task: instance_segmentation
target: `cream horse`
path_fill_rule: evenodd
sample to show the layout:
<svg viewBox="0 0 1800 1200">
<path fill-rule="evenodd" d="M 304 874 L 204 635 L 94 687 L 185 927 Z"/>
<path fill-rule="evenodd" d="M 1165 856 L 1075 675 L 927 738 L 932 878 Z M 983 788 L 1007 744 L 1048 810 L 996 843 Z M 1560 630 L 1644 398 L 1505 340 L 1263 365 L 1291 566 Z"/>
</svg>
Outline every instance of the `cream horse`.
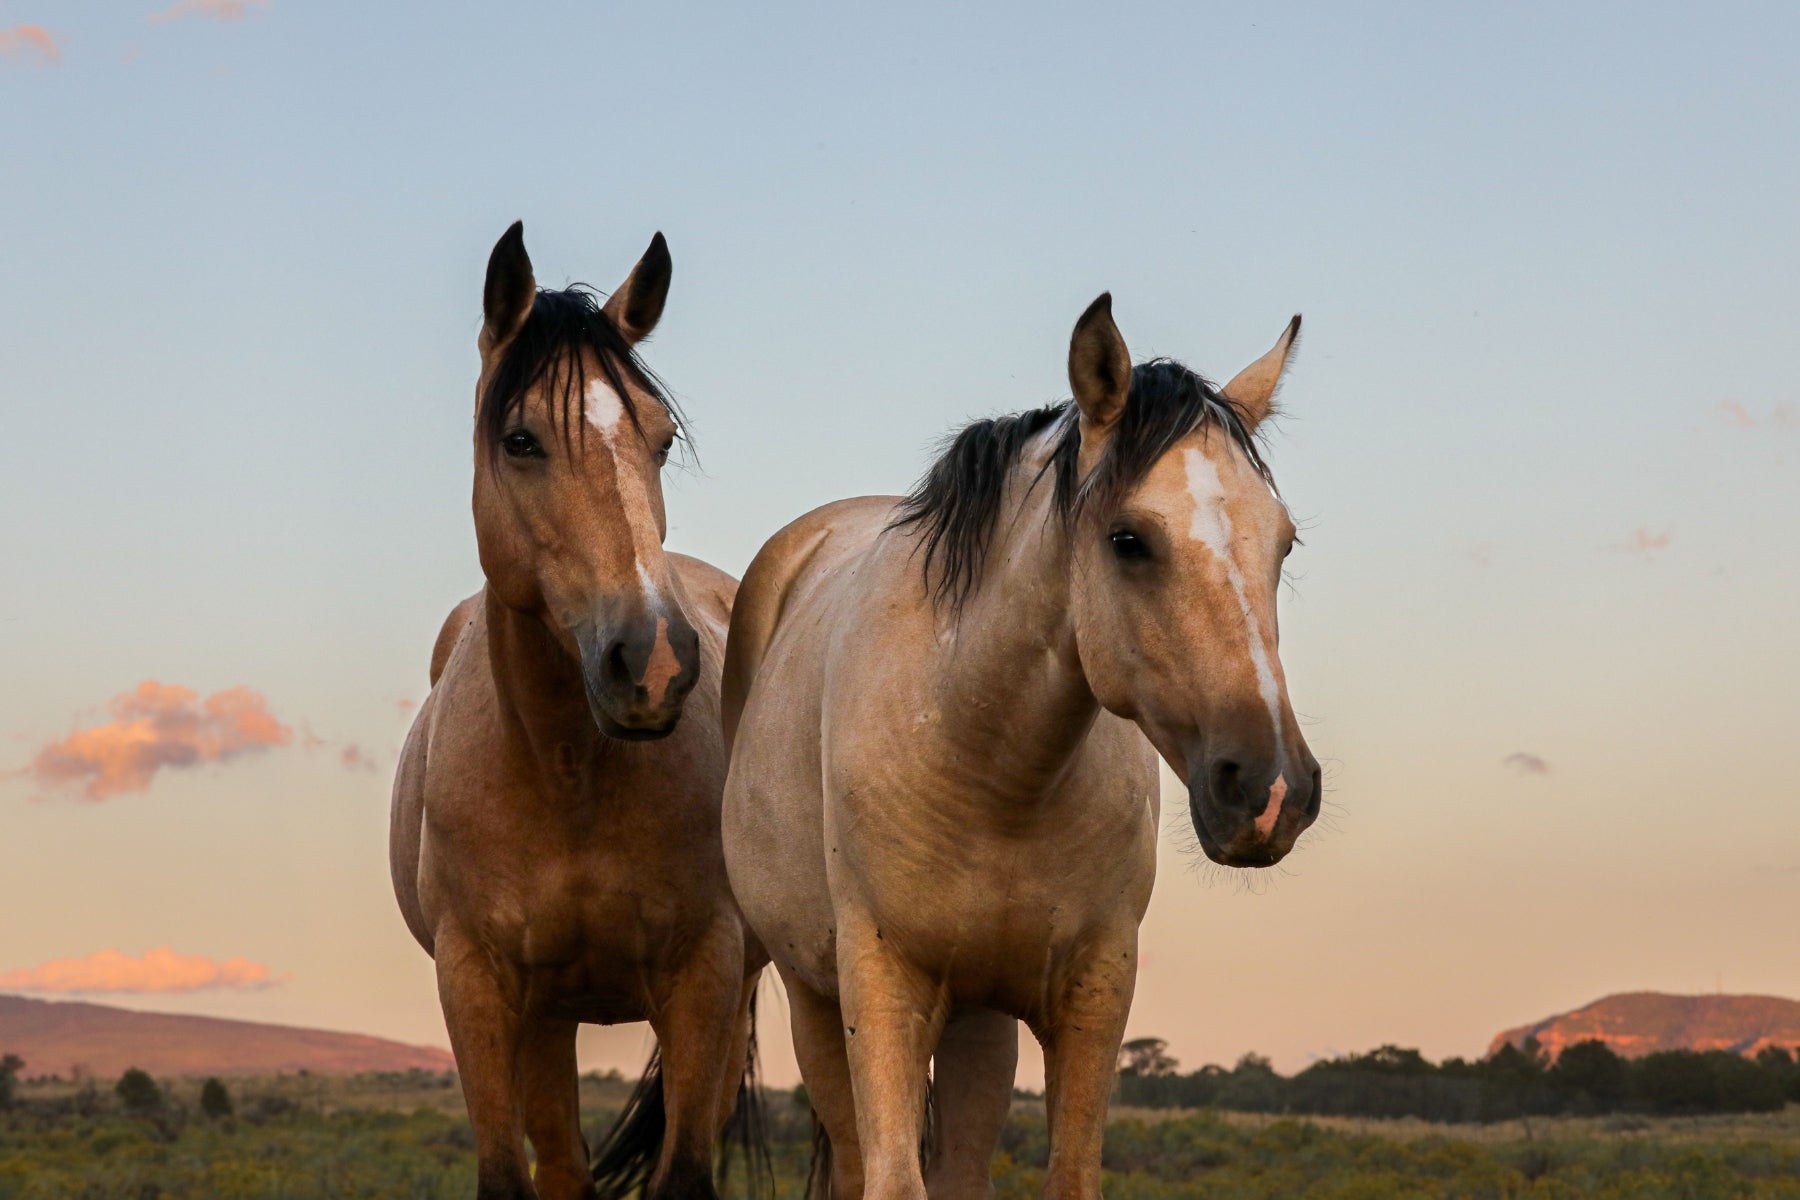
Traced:
<svg viewBox="0 0 1800 1200">
<path fill-rule="evenodd" d="M 831 1148 L 834 1197 L 989 1196 L 989 1161 L 1009 1106 L 1020 1018 L 1045 1047 L 1051 1148 L 1046 1194 L 1097 1197 L 1104 1119 L 1135 981 L 1138 927 L 1151 895 L 1159 817 L 1157 752 L 1187 784 L 1193 825 L 1208 857 L 1234 867 L 1277 863 L 1318 813 L 1320 773 L 1291 711 L 1277 650 L 1276 591 L 1296 531 L 1255 446 L 1299 326 L 1297 316 L 1273 349 L 1220 390 L 1166 359 L 1134 367 L 1102 295 L 1076 324 L 1068 362 L 1074 402 L 964 428 L 912 496 L 847 499 L 805 515 L 769 540 L 746 573 L 734 612 L 724 680 L 725 731 L 732 755 L 723 814 L 727 861 L 739 905 L 786 982 L 798 1060 Z M 919 1137 L 934 1053 L 935 1149 L 922 1167 Z"/>
<path fill-rule="evenodd" d="M 660 1061 L 598 1157 L 602 1195 L 711 1196 L 715 1142 L 746 1067 L 754 988 L 765 956 L 751 948 L 726 883 L 718 819 L 726 762 L 719 729 L 719 674 L 735 581 L 706 563 L 666 551 L 660 471 L 678 434 L 678 416 L 632 350 L 659 322 L 672 268 L 661 234 L 604 307 L 588 290 L 539 291 L 516 224 L 496 244 L 487 270 L 475 434 L 473 511 L 485 589 L 453 610 L 431 656 L 432 689 L 406 741 L 394 787 L 390 851 L 394 887 L 408 928 L 436 961 L 439 992 L 477 1144 L 479 1197 L 563 1200 L 595 1194 L 577 1106 L 576 1025 L 648 1020 L 660 1041 Z M 526 1137 L 536 1152 L 535 1181 L 527 1163 Z"/>
</svg>

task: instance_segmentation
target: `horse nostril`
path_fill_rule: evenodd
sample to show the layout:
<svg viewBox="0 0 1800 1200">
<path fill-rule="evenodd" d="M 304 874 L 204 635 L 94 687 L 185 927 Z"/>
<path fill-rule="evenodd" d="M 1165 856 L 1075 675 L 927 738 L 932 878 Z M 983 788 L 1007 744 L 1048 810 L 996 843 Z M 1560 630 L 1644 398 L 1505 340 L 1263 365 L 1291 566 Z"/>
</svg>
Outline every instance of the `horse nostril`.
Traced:
<svg viewBox="0 0 1800 1200">
<path fill-rule="evenodd" d="M 1239 763 L 1230 759 L 1222 758 L 1214 761 L 1210 768 L 1210 792 L 1216 803 L 1245 808 L 1246 804 L 1240 784 L 1242 769 Z"/>
<path fill-rule="evenodd" d="M 1320 768 L 1316 766 L 1311 773 L 1311 791 L 1305 807 L 1305 815 L 1308 820 L 1315 818 L 1320 811 L 1322 800 L 1322 773 Z"/>
<path fill-rule="evenodd" d="M 631 672 L 626 660 L 624 640 L 614 641 L 605 659 L 607 673 L 618 683 L 629 684 L 634 682 Z"/>
</svg>

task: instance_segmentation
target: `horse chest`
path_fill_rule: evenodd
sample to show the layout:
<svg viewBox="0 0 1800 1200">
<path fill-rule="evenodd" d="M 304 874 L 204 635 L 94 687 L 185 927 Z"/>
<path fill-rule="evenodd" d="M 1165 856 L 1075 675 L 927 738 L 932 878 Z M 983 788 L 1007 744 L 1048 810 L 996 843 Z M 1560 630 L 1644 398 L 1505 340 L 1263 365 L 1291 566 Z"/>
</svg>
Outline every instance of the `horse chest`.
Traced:
<svg viewBox="0 0 1800 1200">
<path fill-rule="evenodd" d="M 686 910 L 671 883 L 606 853 L 584 857 L 572 855 L 541 856 L 521 880 L 515 894 L 490 907 L 490 921 L 518 963 L 537 968 L 594 963 L 616 964 L 653 958 L 655 949 L 678 937 Z"/>
<path fill-rule="evenodd" d="M 1000 799 L 946 787 L 900 797 L 879 793 L 879 805 L 851 788 L 835 796 L 826 832 L 828 865 L 836 909 L 853 908 L 866 915 L 880 939 L 896 945 L 913 961 L 949 983 L 958 998 L 1029 1012 L 1047 979 L 1097 938 L 1137 924 L 1147 906 L 1154 870 L 1156 824 L 1148 795 L 1155 782 L 1123 774 L 1098 788 L 1082 777 L 1080 794 L 1064 805 L 1049 800 L 1037 808 L 1008 811 Z"/>
</svg>

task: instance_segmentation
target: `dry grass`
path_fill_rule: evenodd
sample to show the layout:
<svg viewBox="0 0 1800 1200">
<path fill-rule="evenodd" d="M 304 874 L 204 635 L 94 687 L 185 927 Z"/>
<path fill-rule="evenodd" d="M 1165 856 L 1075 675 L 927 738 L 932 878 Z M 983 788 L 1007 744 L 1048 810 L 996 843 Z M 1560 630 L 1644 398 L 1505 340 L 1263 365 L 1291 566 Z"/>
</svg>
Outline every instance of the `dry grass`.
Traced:
<svg viewBox="0 0 1800 1200">
<path fill-rule="evenodd" d="M 224 1084 L 240 1108 L 247 1102 L 273 1100 L 287 1103 L 302 1111 L 327 1116 L 342 1112 L 437 1112 L 460 1118 L 467 1112 L 456 1074 L 447 1072 L 407 1071 L 338 1076 L 308 1073 L 222 1077 Z M 581 1077 L 581 1106 L 585 1110 L 621 1108 L 631 1089 L 630 1081 L 591 1073 Z M 90 1086 L 110 1097 L 115 1080 L 29 1080 L 18 1087 L 21 1100 L 71 1098 Z M 203 1081 L 199 1076 L 157 1080 L 168 1098 L 196 1108 Z"/>
<path fill-rule="evenodd" d="M 1279 1121 L 1296 1119 L 1332 1132 L 1378 1137 L 1402 1143 L 1444 1139 L 1489 1146 L 1570 1141 L 1650 1141 L 1665 1144 L 1738 1144 L 1756 1142 L 1780 1146 L 1800 1146 L 1800 1105 L 1790 1105 L 1780 1113 L 1666 1117 L 1647 1117 L 1625 1114 L 1590 1117 L 1543 1117 L 1486 1124 L 1437 1124 L 1415 1119 L 1388 1119 L 1219 1112 L 1211 1114 L 1235 1128 L 1259 1131 Z M 466 1112 L 455 1074 L 414 1071 L 341 1076 L 306 1074 L 226 1077 L 225 1084 L 240 1107 L 264 1098 L 285 1102 L 300 1110 L 326 1116 L 344 1112 L 436 1112 L 459 1118 Z M 585 1113 L 620 1109 L 629 1093 L 631 1081 L 589 1073 L 581 1079 L 581 1106 Z M 35 1080 L 20 1084 L 21 1099 L 71 1097 L 91 1081 Z M 1196 1110 L 1114 1107 L 1111 1118 L 1157 1122 L 1196 1115 Z M 172 1099 L 197 1108 L 201 1079 L 179 1078 L 159 1081 Z M 1043 1114 L 1042 1100 L 1020 1099 L 1014 1110 Z M 91 1085 L 110 1098 L 113 1081 L 92 1080 Z"/>
<path fill-rule="evenodd" d="M 1429 1139 L 1462 1141 L 1486 1145 L 1575 1140 L 1649 1140 L 1667 1144 L 1700 1143 L 1712 1144 L 1757 1142 L 1778 1145 L 1800 1145 L 1800 1105 L 1790 1104 L 1780 1113 L 1712 1115 L 1688 1117 L 1649 1117 L 1627 1114 L 1586 1117 L 1545 1117 L 1491 1123 L 1443 1124 L 1408 1118 L 1384 1119 L 1219 1112 L 1214 1115 L 1236 1128 L 1260 1129 L 1282 1120 L 1298 1120 L 1333 1132 L 1380 1137 L 1406 1143 Z M 1113 1108 L 1112 1118 L 1152 1122 L 1195 1115 L 1192 1109 Z"/>
</svg>

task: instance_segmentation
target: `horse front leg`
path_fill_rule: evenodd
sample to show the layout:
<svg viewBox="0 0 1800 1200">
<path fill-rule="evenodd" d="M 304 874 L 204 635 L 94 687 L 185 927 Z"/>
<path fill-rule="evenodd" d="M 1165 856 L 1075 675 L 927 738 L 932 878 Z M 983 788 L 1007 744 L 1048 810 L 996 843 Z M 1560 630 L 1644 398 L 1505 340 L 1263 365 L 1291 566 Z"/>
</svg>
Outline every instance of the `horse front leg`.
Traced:
<svg viewBox="0 0 1800 1200">
<path fill-rule="evenodd" d="M 1051 1148 L 1043 1195 L 1052 1200 L 1098 1200 L 1101 1194 L 1101 1156 L 1108 1106 L 1135 984 L 1136 964 L 1136 927 L 1114 936 L 1095 938 L 1064 971 L 1045 1023 L 1046 1102 Z"/>
<path fill-rule="evenodd" d="M 1010 1015 L 982 1008 L 962 1008 L 952 1011 L 935 1050 L 933 1074 L 935 1125 L 933 1158 L 927 1169 L 926 1184 L 931 1200 L 990 1200 L 994 1193 L 991 1175 L 991 1162 L 1010 1111 L 1018 1048 L 1017 1020 Z"/>
<path fill-rule="evenodd" d="M 440 999 L 477 1148 L 477 1200 L 537 1200 L 527 1161 L 517 1086 L 517 1074 L 522 1022 L 516 998 L 522 992 L 517 980 L 500 979 L 494 963 L 469 940 L 457 933 L 440 931 L 434 943 Z"/>
<path fill-rule="evenodd" d="M 739 1017 L 748 1000 L 743 973 L 742 937 L 737 927 L 722 922 L 674 977 L 651 1023 L 661 1047 L 666 1126 L 658 1165 L 645 1191 L 646 1200 L 713 1200 L 717 1194 L 713 1181 L 714 1155 L 720 1129 L 721 1093 L 741 1077 L 744 1066 Z"/>
<path fill-rule="evenodd" d="M 942 989 L 893 949 L 870 920 L 860 915 L 840 916 L 837 943 L 841 1004 L 864 1176 L 864 1200 L 926 1200 L 919 1156 L 929 1061 L 942 1033 L 947 1008 Z"/>
<path fill-rule="evenodd" d="M 542 1200 L 589 1200 L 594 1194 L 587 1149 L 580 1125 L 578 1076 L 576 1054 L 577 1022 L 539 1018 L 528 1020 L 522 1031 L 517 1077 L 525 1132 L 536 1155 L 535 1187 Z"/>
</svg>

